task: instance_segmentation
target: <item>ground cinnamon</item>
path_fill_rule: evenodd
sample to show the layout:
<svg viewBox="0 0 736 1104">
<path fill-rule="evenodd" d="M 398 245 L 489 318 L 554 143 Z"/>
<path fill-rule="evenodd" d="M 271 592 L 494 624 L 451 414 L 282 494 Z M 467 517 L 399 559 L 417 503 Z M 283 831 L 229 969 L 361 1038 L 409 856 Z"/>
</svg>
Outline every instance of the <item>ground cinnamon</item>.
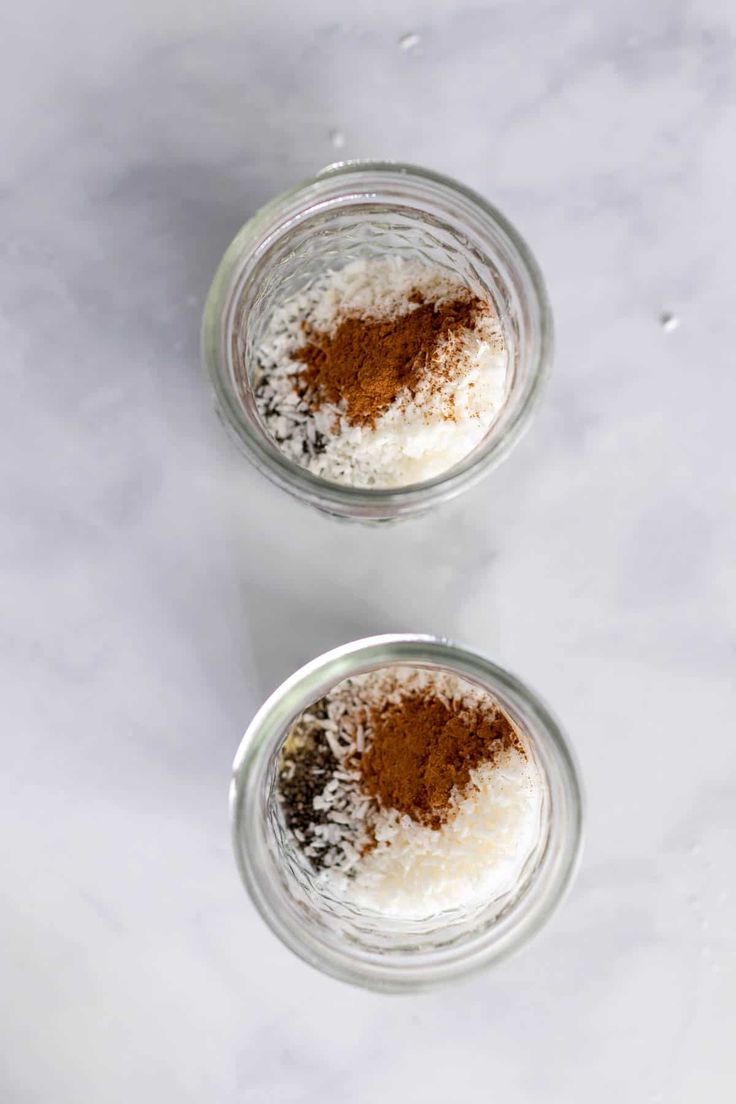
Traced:
<svg viewBox="0 0 736 1104">
<path fill-rule="evenodd" d="M 345 317 L 330 334 L 305 326 L 306 344 L 293 353 L 293 358 L 306 366 L 296 374 L 297 387 L 314 410 L 326 403 L 343 406 L 347 421 L 352 424 L 374 426 L 376 421 L 396 400 L 404 390 L 413 398 L 419 385 L 428 379 L 439 387 L 451 376 L 453 366 L 451 357 L 441 366 L 432 359 L 440 344 L 474 326 L 478 312 L 483 309 L 482 301 L 469 295 L 438 303 L 426 302 L 421 292 L 414 292 L 409 298 L 417 307 L 387 320 L 354 316 Z M 447 417 L 453 416 L 450 405 Z"/>
<path fill-rule="evenodd" d="M 509 719 L 500 710 L 494 713 L 480 707 L 442 699 L 429 691 L 417 691 L 403 697 L 399 703 L 389 702 L 373 711 L 370 718 L 372 744 L 359 763 L 363 788 L 385 808 L 393 808 L 434 829 L 440 828 L 450 810 L 450 799 L 455 785 L 461 789 L 469 784 L 471 770 L 483 763 L 494 761 L 502 752 L 514 748 L 525 756 L 523 746 Z"/>
</svg>

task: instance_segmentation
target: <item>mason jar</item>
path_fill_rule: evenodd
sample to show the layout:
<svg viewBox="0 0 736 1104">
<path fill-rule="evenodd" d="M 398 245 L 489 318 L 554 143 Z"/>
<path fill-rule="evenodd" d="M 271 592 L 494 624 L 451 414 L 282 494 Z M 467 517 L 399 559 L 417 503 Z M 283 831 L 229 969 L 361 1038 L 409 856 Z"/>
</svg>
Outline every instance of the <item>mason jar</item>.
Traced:
<svg viewBox="0 0 736 1104">
<path fill-rule="evenodd" d="M 541 274 L 527 246 L 505 217 L 480 196 L 450 178 L 407 164 L 359 161 L 338 163 L 268 203 L 241 229 L 222 259 L 208 296 L 202 326 L 202 355 L 214 390 L 217 413 L 243 452 L 264 475 L 300 500 L 332 515 L 366 521 L 384 521 L 420 513 L 464 491 L 503 459 L 526 426 L 552 353 L 552 320 Z M 390 254 L 430 264 L 465 283 L 475 295 L 491 300 L 503 333 L 507 356 L 506 399 L 482 441 L 463 460 L 445 472 L 424 482 L 388 489 L 359 487 L 324 480 L 284 455 L 266 429 L 256 408 L 257 348 L 275 308 L 309 288 L 329 270 L 340 269 L 353 260 Z"/>
<path fill-rule="evenodd" d="M 311 965 L 341 980 L 381 991 L 400 992 L 430 987 L 491 965 L 521 947 L 543 926 L 559 903 L 573 876 L 581 844 L 582 804 L 577 770 L 570 750 L 557 721 L 535 693 L 515 677 L 483 657 L 442 638 L 422 635 L 386 635 L 351 642 L 313 660 L 286 680 L 260 708 L 246 732 L 235 759 L 230 794 L 231 827 L 236 858 L 245 885 L 264 920 L 285 945 Z M 294 720 L 343 679 L 395 664 L 452 673 L 490 693 L 516 726 L 541 778 L 542 795 L 538 839 L 512 889 L 502 897 L 420 921 L 390 918 L 332 898 L 306 871 L 284 822 L 276 790 L 278 760 L 283 741 Z"/>
</svg>

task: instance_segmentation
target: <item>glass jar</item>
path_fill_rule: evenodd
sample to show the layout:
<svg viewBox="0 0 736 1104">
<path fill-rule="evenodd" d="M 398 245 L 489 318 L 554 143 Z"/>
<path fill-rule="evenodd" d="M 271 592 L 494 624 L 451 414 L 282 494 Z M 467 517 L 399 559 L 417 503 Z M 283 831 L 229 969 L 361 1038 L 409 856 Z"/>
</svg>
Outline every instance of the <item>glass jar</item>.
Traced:
<svg viewBox="0 0 736 1104">
<path fill-rule="evenodd" d="M 204 312 L 202 335 L 203 359 L 213 385 L 219 416 L 246 455 L 264 475 L 299 499 L 335 516 L 365 520 L 387 520 L 419 513 L 462 492 L 504 457 L 527 423 L 551 354 L 553 324 L 542 278 L 531 253 L 511 224 L 481 197 L 449 178 L 406 164 L 374 162 L 342 162 L 324 169 L 317 177 L 272 200 L 243 227 L 226 252 L 213 281 Z M 491 298 L 504 334 L 508 359 L 507 399 L 484 439 L 466 458 L 446 472 L 425 482 L 389 489 L 354 487 L 321 479 L 283 455 L 259 419 L 254 396 L 255 351 L 275 306 L 300 293 L 329 268 L 339 268 L 355 259 L 389 253 L 427 262 L 460 277 L 478 296 Z"/>
<path fill-rule="evenodd" d="M 513 676 L 482 657 L 441 638 L 418 635 L 386 635 L 348 643 L 312 661 L 287 679 L 262 706 L 249 726 L 235 758 L 230 794 L 230 813 L 235 852 L 243 880 L 263 918 L 279 938 L 300 957 L 322 971 L 354 984 L 384 991 L 408 991 L 433 986 L 498 961 L 525 943 L 548 919 L 572 878 L 581 845 L 582 804 L 577 772 L 570 751 L 556 721 L 534 693 Z M 275 788 L 278 757 L 285 735 L 295 718 L 343 679 L 395 663 L 451 672 L 490 692 L 523 735 L 527 751 L 537 765 L 544 789 L 538 841 L 513 892 L 466 915 L 445 913 L 428 922 L 390 920 L 333 900 L 321 893 L 296 859 L 293 843 L 284 829 Z"/>
</svg>

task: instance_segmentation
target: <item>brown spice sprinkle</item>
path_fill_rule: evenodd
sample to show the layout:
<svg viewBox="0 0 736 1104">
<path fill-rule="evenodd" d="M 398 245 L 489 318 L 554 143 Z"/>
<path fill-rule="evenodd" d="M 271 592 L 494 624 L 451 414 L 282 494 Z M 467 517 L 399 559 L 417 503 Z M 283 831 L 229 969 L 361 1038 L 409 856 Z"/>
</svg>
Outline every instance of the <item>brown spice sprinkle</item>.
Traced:
<svg viewBox="0 0 736 1104">
<path fill-rule="evenodd" d="M 386 808 L 393 808 L 434 829 L 440 829 L 450 810 L 450 799 L 454 787 L 465 788 L 470 781 L 470 771 L 485 762 L 493 762 L 504 751 L 515 749 L 526 758 L 525 750 L 509 719 L 501 712 L 491 713 L 486 709 L 452 701 L 448 703 L 429 692 L 418 691 L 407 695 L 398 703 L 389 703 L 372 711 L 371 724 L 373 733 L 372 744 L 361 760 L 360 768 L 364 790 Z"/>
<path fill-rule="evenodd" d="M 330 334 L 305 325 L 306 344 L 293 353 L 293 358 L 306 366 L 296 374 L 297 387 L 314 410 L 327 403 L 344 407 L 349 424 L 374 426 L 376 421 L 396 400 L 405 389 L 412 398 L 431 370 L 439 388 L 451 377 L 454 367 L 451 356 L 442 369 L 432 360 L 440 345 L 474 327 L 479 312 L 485 309 L 485 303 L 468 293 L 440 303 L 426 302 L 421 292 L 413 291 L 409 298 L 416 308 L 389 319 L 354 316 L 346 316 Z M 451 419 L 453 415 L 451 404 L 446 416 Z"/>
</svg>

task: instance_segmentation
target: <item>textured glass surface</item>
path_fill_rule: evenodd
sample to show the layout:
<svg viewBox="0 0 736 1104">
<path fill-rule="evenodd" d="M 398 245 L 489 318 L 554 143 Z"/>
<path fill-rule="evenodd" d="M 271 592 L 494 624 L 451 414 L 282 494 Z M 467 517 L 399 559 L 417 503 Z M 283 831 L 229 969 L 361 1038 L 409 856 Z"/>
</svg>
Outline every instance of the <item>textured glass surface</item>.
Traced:
<svg viewBox="0 0 736 1104">
<path fill-rule="evenodd" d="M 245 884 L 267 923 L 294 952 L 328 973 L 367 987 L 396 991 L 430 986 L 497 961 L 522 944 L 544 923 L 558 903 L 574 871 L 580 846 L 582 810 L 576 770 L 561 730 L 543 703 L 524 684 L 482 657 L 439 638 L 416 636 L 385 636 L 354 642 L 316 659 L 287 680 L 261 708 L 246 733 L 235 760 L 231 796 L 231 818 L 235 852 Z M 422 923 L 395 921 L 332 900 L 316 890 L 284 836 L 273 793 L 276 758 L 293 718 L 343 678 L 395 663 L 431 667 L 450 671 L 488 690 L 520 729 L 542 775 L 546 789 L 540 842 L 514 892 L 466 915 L 459 911 L 442 914 Z"/>
<path fill-rule="evenodd" d="M 242 229 L 223 259 L 211 289 L 203 321 L 203 357 L 214 388 L 220 417 L 248 458 L 275 483 L 297 497 L 332 515 L 368 521 L 383 521 L 419 513 L 463 491 L 504 457 L 528 422 L 551 351 L 551 319 L 541 276 L 525 244 L 498 211 L 454 182 L 419 169 L 391 164 L 354 163 L 335 167 L 269 204 Z M 507 400 L 483 441 L 459 464 L 432 480 L 394 489 L 359 488 L 324 481 L 285 457 L 271 439 L 257 414 L 252 387 L 255 364 L 254 353 L 274 308 L 311 285 L 327 269 L 341 267 L 357 258 L 384 255 L 389 252 L 442 267 L 494 301 L 505 338 L 509 368 Z"/>
</svg>

